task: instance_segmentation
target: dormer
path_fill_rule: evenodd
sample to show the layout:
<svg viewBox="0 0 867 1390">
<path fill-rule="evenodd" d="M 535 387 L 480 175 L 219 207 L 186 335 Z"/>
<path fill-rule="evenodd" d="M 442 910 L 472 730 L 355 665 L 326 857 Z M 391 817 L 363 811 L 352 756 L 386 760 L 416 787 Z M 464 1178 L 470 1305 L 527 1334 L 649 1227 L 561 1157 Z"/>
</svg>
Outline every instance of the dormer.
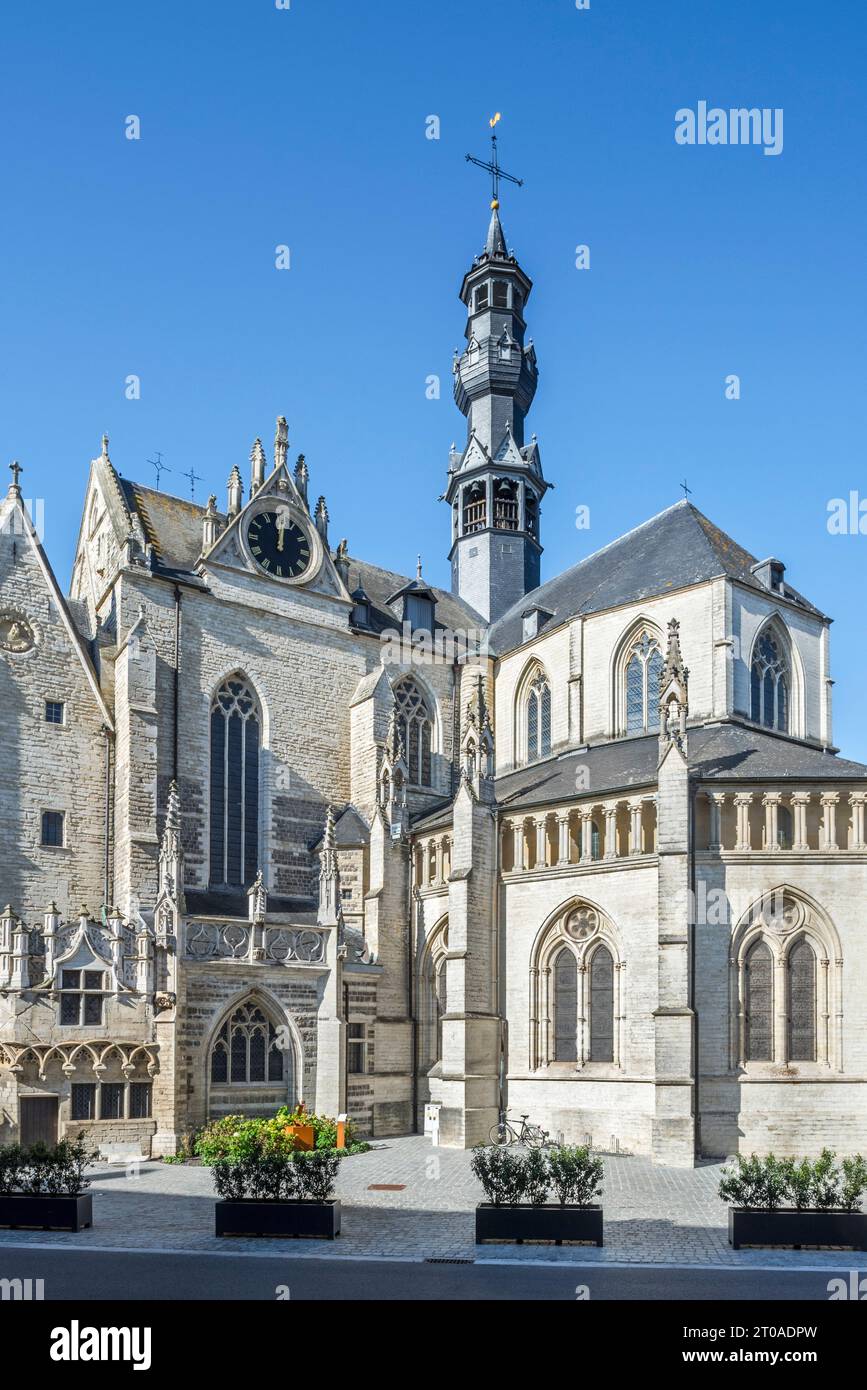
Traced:
<svg viewBox="0 0 867 1390">
<path fill-rule="evenodd" d="M 418 631 L 433 633 L 435 626 L 436 596 L 433 590 L 424 583 L 421 574 L 421 561 L 419 560 L 416 578 L 388 598 L 388 606 L 396 606 L 401 622 L 409 624 L 413 632 Z"/>
<path fill-rule="evenodd" d="M 762 584 L 771 592 L 783 596 L 785 595 L 785 586 L 784 581 L 785 567 L 784 563 L 775 558 L 770 557 L 752 566 L 751 571 Z"/>
<path fill-rule="evenodd" d="M 554 616 L 551 612 L 539 606 L 534 606 L 523 611 L 522 616 L 523 641 L 528 641 L 538 636 L 543 627 Z"/>
</svg>

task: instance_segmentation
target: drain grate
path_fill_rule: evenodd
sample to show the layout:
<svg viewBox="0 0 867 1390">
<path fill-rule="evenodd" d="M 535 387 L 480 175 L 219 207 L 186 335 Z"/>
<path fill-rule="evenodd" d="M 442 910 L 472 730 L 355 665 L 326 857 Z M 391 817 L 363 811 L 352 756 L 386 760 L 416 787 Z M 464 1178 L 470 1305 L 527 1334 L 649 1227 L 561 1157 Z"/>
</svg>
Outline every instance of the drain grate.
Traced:
<svg viewBox="0 0 867 1390">
<path fill-rule="evenodd" d="M 473 1258 L 460 1257 L 426 1257 L 424 1263 L 437 1264 L 462 1265 L 472 1265 L 476 1262 Z"/>
<path fill-rule="evenodd" d="M 367 1190 L 372 1191 L 400 1191 L 405 1190 L 406 1184 L 389 1184 L 369 1184 Z"/>
</svg>

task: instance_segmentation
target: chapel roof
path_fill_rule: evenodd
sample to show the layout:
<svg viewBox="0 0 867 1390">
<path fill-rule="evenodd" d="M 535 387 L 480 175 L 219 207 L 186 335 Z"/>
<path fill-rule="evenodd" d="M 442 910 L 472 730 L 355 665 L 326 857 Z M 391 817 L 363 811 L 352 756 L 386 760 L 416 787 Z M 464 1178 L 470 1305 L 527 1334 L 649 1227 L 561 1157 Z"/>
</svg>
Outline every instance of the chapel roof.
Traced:
<svg viewBox="0 0 867 1390">
<path fill-rule="evenodd" d="M 503 654 L 523 645 L 523 613 L 529 608 L 542 606 L 553 615 L 545 627 L 550 629 L 578 615 L 600 612 L 719 577 L 729 577 L 767 596 L 769 591 L 751 570 L 757 560 L 685 498 L 522 597 L 490 627 L 489 643 L 492 653 Z M 819 618 L 825 616 L 786 582 L 784 598 Z"/>
</svg>

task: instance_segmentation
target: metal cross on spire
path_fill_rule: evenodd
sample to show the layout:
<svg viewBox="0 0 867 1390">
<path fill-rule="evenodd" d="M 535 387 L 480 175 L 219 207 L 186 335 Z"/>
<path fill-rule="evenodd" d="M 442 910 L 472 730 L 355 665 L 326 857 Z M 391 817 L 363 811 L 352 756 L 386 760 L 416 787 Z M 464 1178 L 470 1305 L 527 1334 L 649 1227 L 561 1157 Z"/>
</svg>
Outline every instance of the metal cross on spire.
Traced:
<svg viewBox="0 0 867 1390">
<path fill-rule="evenodd" d="M 494 128 L 501 117 L 499 111 L 491 118 L 489 123 L 492 129 L 491 140 L 491 161 L 484 161 L 467 153 L 466 160 L 489 172 L 492 177 L 492 206 L 495 210 L 499 205 L 499 181 L 503 179 L 519 186 L 523 186 L 523 180 L 504 171 L 500 166 L 498 157 L 497 140 Z"/>
<path fill-rule="evenodd" d="M 162 464 L 162 453 L 156 450 L 156 458 L 147 460 L 155 469 L 156 473 L 156 489 L 160 490 L 160 479 L 163 472 L 168 471 L 172 471 L 167 465 Z"/>
<path fill-rule="evenodd" d="M 686 500 L 690 494 L 691 496 L 692 490 L 687 485 L 687 481 L 685 480 L 679 485 L 684 493 L 684 497 Z"/>
<path fill-rule="evenodd" d="M 180 475 L 190 480 L 191 488 L 191 499 L 194 499 L 194 493 L 195 481 L 200 481 L 202 476 L 196 474 L 192 465 L 190 471 Z"/>
<path fill-rule="evenodd" d="M 13 476 L 13 482 L 12 486 L 17 490 L 19 487 L 19 481 L 20 475 L 23 469 L 16 459 L 8 466 Z"/>
</svg>

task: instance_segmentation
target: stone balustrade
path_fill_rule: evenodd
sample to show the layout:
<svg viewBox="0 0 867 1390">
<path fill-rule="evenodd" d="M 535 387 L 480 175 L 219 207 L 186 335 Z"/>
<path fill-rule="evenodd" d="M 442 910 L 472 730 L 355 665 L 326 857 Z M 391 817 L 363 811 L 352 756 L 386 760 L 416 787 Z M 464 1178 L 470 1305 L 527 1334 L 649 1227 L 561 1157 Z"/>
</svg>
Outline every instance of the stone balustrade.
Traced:
<svg viewBox="0 0 867 1390">
<path fill-rule="evenodd" d="M 414 845 L 413 874 L 414 884 L 421 890 L 442 890 L 446 888 L 451 870 L 452 850 L 452 834 L 440 833 L 422 838 Z"/>
<path fill-rule="evenodd" d="M 841 852 L 867 852 L 865 837 L 865 810 L 867 790 L 833 789 L 764 790 L 760 788 L 748 788 L 741 791 L 703 789 L 698 795 L 696 809 L 696 845 L 698 849 L 716 853 L 786 852 L 835 854 Z"/>
<path fill-rule="evenodd" d="M 521 873 L 568 866 L 581 866 L 634 858 L 656 852 L 656 797 L 650 794 L 626 798 L 581 802 L 571 806 L 513 816 L 504 816 L 501 825 L 501 865 L 504 873 Z"/>
</svg>

